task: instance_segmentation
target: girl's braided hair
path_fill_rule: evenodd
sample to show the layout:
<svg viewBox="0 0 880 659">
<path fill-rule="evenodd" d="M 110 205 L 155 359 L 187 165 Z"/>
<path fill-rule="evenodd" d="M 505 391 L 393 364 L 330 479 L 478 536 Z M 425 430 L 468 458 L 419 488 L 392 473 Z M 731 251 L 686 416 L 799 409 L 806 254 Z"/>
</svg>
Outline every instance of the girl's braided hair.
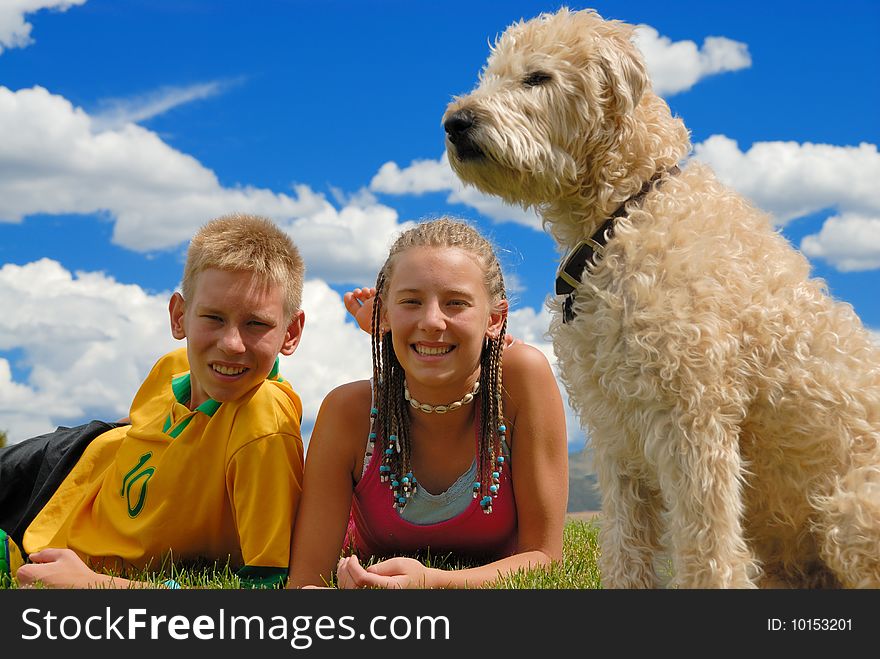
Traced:
<svg viewBox="0 0 880 659">
<path fill-rule="evenodd" d="M 394 494 L 394 505 L 403 508 L 407 494 L 399 484 L 405 476 L 412 483 L 410 426 L 408 404 L 404 397 L 405 374 L 394 352 L 391 331 L 382 332 L 380 325 L 383 308 L 382 299 L 387 293 L 397 257 L 406 250 L 416 247 L 458 248 L 465 251 L 477 262 L 484 274 L 484 282 L 493 308 L 506 298 L 501 266 L 489 241 L 470 225 L 462 221 L 445 217 L 423 222 L 402 233 L 391 247 L 388 257 L 377 278 L 372 321 L 372 359 L 375 394 L 373 431 L 382 438 L 383 464 L 390 468 L 388 472 Z M 497 338 L 485 338 L 480 360 L 480 414 L 478 468 L 479 489 L 474 492 L 484 499 L 490 491 L 497 458 L 501 455 L 501 438 L 505 430 L 503 421 L 501 368 L 507 321 L 506 314 Z"/>
</svg>

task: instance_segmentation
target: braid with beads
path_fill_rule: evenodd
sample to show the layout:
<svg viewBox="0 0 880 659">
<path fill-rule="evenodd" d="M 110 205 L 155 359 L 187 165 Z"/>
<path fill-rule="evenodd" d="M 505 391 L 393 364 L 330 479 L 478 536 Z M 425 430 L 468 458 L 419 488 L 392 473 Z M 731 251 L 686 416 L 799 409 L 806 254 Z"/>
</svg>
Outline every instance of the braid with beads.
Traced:
<svg viewBox="0 0 880 659">
<path fill-rule="evenodd" d="M 404 233 L 396 240 L 377 278 L 372 318 L 372 361 L 375 402 L 371 414 L 371 442 L 381 435 L 382 464 L 379 468 L 381 481 L 389 483 L 394 507 L 402 510 L 417 484 L 411 470 L 411 451 L 409 406 L 404 397 L 405 374 L 394 352 L 391 331 L 381 331 L 382 298 L 387 292 L 396 256 L 410 247 L 453 247 L 463 249 L 477 259 L 483 270 L 491 305 L 506 299 L 501 268 L 490 243 L 467 223 L 447 218 L 420 223 Z M 480 360 L 480 420 L 477 463 L 477 479 L 473 490 L 474 498 L 479 497 L 484 512 L 492 513 L 492 499 L 498 494 L 500 472 L 506 460 L 501 451 L 506 432 L 503 417 L 502 394 L 502 361 L 507 323 L 506 316 L 497 338 L 485 338 Z"/>
</svg>

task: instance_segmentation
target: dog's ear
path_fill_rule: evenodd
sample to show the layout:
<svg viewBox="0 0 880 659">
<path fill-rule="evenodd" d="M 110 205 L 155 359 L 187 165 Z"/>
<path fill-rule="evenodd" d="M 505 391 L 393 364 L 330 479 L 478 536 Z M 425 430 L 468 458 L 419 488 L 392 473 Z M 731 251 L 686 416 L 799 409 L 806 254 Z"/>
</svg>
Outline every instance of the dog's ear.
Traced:
<svg viewBox="0 0 880 659">
<path fill-rule="evenodd" d="M 635 46 L 630 42 L 625 44 L 613 43 L 599 49 L 596 54 L 600 68 L 605 76 L 608 90 L 609 113 L 612 117 L 620 118 L 631 113 L 639 103 L 646 89 L 648 77 L 645 65 Z"/>
</svg>

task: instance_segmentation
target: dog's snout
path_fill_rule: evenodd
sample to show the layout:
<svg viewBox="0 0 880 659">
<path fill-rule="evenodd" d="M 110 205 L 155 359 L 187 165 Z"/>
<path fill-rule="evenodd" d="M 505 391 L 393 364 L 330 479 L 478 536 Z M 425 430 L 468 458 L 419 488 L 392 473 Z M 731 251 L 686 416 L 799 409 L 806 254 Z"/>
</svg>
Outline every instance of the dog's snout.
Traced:
<svg viewBox="0 0 880 659">
<path fill-rule="evenodd" d="M 467 134 L 474 124 L 476 119 L 474 114 L 467 110 L 458 110 L 450 115 L 444 123 L 445 130 L 450 140 L 454 143 Z"/>
</svg>

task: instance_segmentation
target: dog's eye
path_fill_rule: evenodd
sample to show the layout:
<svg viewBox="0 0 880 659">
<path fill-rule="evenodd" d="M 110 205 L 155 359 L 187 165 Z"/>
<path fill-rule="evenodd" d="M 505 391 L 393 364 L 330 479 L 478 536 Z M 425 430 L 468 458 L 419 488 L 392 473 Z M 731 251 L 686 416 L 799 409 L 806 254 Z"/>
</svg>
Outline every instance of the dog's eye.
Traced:
<svg viewBox="0 0 880 659">
<path fill-rule="evenodd" d="M 529 87 L 533 87 L 542 85 L 552 80 L 552 76 L 548 73 L 541 71 L 537 71 L 527 74 L 522 81 L 523 85 Z"/>
</svg>

